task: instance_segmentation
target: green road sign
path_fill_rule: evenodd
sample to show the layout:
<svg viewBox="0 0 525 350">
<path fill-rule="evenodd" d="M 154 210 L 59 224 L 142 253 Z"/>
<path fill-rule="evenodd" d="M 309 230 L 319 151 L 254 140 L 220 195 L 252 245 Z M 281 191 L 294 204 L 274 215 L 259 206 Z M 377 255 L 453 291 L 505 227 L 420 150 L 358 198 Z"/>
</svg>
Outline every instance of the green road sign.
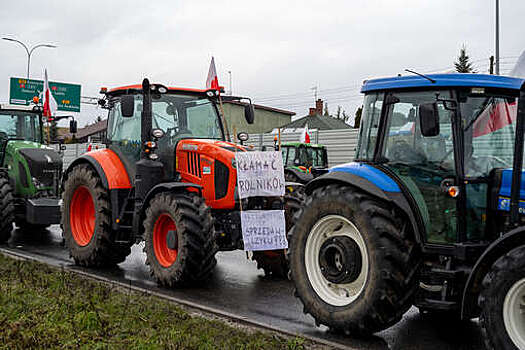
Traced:
<svg viewBox="0 0 525 350">
<path fill-rule="evenodd" d="M 42 98 L 43 84 L 43 80 L 36 80 L 21 78 L 10 77 L 10 104 L 29 105 L 35 96 Z M 81 85 L 62 83 L 49 81 L 49 85 L 51 92 L 57 103 L 59 111 L 80 112 Z"/>
</svg>

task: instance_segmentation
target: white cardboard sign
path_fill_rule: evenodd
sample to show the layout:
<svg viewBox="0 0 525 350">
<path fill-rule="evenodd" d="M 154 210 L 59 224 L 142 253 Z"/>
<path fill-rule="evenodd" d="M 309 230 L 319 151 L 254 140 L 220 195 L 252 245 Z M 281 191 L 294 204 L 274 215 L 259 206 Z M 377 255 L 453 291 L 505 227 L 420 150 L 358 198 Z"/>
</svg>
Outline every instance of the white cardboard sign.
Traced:
<svg viewBox="0 0 525 350">
<path fill-rule="evenodd" d="M 257 196 L 283 196 L 285 192 L 284 170 L 283 166 L 282 153 L 278 151 L 255 151 L 251 152 L 240 152 L 236 153 L 237 182 L 240 199 Z"/>
<path fill-rule="evenodd" d="M 282 249 L 288 249 L 288 244 L 286 234 L 284 210 L 249 210 L 241 212 L 241 225 L 245 251 L 271 250 Z"/>
</svg>

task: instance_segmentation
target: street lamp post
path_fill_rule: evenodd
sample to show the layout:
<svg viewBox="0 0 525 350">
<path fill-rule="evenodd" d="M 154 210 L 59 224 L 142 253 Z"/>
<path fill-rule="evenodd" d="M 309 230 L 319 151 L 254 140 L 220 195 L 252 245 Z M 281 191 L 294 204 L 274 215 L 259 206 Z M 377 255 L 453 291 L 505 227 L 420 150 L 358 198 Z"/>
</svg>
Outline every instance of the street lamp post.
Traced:
<svg viewBox="0 0 525 350">
<path fill-rule="evenodd" d="M 495 58 L 495 71 L 496 75 L 500 75 L 500 66 L 499 45 L 499 0 L 496 0 L 495 3 L 495 53 L 496 57 Z"/>
<path fill-rule="evenodd" d="M 2 37 L 3 40 L 15 42 L 23 46 L 26 51 L 27 55 L 27 79 L 29 79 L 30 65 L 30 61 L 31 55 L 35 49 L 40 48 L 38 47 L 56 48 L 57 46 L 49 44 L 39 44 L 34 46 L 30 49 L 22 42 L 18 40 L 10 38 Z"/>
</svg>

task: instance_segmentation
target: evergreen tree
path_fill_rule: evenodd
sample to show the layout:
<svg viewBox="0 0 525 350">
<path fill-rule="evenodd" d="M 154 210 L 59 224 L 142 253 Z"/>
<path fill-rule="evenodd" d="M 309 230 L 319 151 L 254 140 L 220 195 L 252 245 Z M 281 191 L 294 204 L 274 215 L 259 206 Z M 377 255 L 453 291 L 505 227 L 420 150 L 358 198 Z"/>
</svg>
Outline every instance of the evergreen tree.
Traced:
<svg viewBox="0 0 525 350">
<path fill-rule="evenodd" d="M 472 64 L 469 57 L 466 52 L 466 47 L 464 44 L 460 50 L 460 53 L 458 57 L 458 61 L 454 63 L 456 71 L 459 73 L 476 73 L 473 69 Z"/>
<path fill-rule="evenodd" d="M 363 108 L 362 106 L 358 108 L 355 113 L 354 126 L 354 128 L 359 128 L 360 126 L 361 119 Z"/>
<path fill-rule="evenodd" d="M 328 108 L 328 104 L 326 102 L 324 105 L 324 114 L 322 115 L 326 116 L 330 116 Z"/>
</svg>

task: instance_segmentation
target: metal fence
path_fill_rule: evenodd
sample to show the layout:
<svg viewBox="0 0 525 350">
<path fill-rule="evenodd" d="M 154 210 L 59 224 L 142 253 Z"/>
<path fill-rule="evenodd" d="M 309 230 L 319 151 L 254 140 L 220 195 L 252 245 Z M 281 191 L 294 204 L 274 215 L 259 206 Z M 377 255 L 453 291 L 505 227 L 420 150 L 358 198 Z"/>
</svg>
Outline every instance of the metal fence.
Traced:
<svg viewBox="0 0 525 350">
<path fill-rule="evenodd" d="M 82 143 L 78 144 L 65 144 L 61 145 L 63 149 L 60 149 L 60 145 L 56 144 L 50 145 L 52 147 L 62 156 L 63 164 L 63 169 L 65 169 L 77 158 L 83 154 L 87 152 L 87 150 L 89 143 Z M 92 150 L 105 148 L 105 144 L 99 143 L 92 143 Z"/>
<path fill-rule="evenodd" d="M 329 166 L 332 166 L 352 161 L 354 157 L 357 145 L 358 133 L 358 129 L 342 129 L 338 130 L 333 130 L 311 131 L 310 134 L 311 142 L 325 145 L 327 149 Z M 252 145 L 257 149 L 260 150 L 262 146 L 272 147 L 274 144 L 274 137 L 278 134 L 274 133 L 268 133 L 264 134 L 251 134 L 247 144 Z M 300 142 L 301 132 L 294 132 L 292 133 L 281 133 L 281 142 Z"/>
</svg>

